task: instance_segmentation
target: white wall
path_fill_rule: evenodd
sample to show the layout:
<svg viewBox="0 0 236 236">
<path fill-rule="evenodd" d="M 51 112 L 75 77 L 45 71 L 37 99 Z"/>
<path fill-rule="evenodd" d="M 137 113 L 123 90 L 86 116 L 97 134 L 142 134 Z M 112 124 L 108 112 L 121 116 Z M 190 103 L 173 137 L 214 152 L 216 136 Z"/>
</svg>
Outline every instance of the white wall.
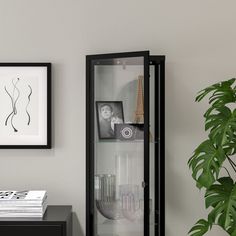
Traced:
<svg viewBox="0 0 236 236">
<path fill-rule="evenodd" d="M 197 91 L 212 83 L 235 76 L 236 66 L 236 32 L 235 28 L 236 18 L 235 12 L 236 4 L 235 0 L 224 1 L 220 0 L 171 0 L 150 0 L 146 1 L 136 0 L 39 0 L 0 0 L 0 62 L 16 62 L 49 61 L 53 63 L 53 124 L 54 148 L 50 150 L 0 150 L 0 186 L 4 189 L 47 189 L 49 194 L 49 204 L 71 204 L 79 219 L 75 223 L 75 232 L 74 236 L 85 231 L 85 54 L 143 50 L 149 49 L 152 54 L 163 54 L 167 55 L 166 74 L 166 236 L 184 236 L 195 221 L 205 215 L 203 200 L 201 195 L 195 187 L 186 163 L 193 150 L 205 137 L 202 116 L 207 107 L 207 103 L 197 104 L 193 102 Z M 224 235 L 216 228 L 212 235 L 219 236 Z"/>
</svg>

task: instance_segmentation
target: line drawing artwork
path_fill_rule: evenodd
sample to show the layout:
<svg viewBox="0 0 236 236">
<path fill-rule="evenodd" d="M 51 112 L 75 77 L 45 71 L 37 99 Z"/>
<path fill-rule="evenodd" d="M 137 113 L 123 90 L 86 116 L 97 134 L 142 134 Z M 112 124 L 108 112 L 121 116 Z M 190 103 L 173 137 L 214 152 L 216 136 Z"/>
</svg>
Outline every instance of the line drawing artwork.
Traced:
<svg viewBox="0 0 236 236">
<path fill-rule="evenodd" d="M 5 126 L 8 126 L 10 120 L 11 127 L 13 128 L 14 132 L 18 132 L 19 129 L 16 126 L 14 121 L 18 112 L 19 106 L 17 108 L 17 105 L 19 101 L 20 96 L 22 96 L 22 94 L 20 91 L 18 84 L 20 82 L 20 78 L 16 78 L 18 79 L 12 79 L 11 82 L 13 88 L 11 93 L 10 90 L 5 84 L 4 88 L 6 93 L 10 99 L 11 101 L 11 107 L 12 111 L 7 116 L 5 120 Z M 28 84 L 29 93 L 27 95 L 28 100 L 26 105 L 25 107 L 25 111 L 27 115 L 28 120 L 27 121 L 27 125 L 29 126 L 31 122 L 31 116 L 28 110 L 31 100 L 31 96 L 33 92 L 32 87 Z"/>
<path fill-rule="evenodd" d="M 28 102 L 26 106 L 26 112 L 28 116 L 28 123 L 27 123 L 29 126 L 31 119 L 31 117 L 28 111 L 28 107 L 30 102 L 30 97 L 32 94 L 32 88 L 29 84 L 28 86 L 30 90 L 30 92 L 28 96 Z"/>
<path fill-rule="evenodd" d="M 15 83 L 13 78 L 12 80 L 13 90 L 12 94 L 7 90 L 6 86 L 4 87 L 6 92 L 10 98 L 11 100 L 12 107 L 12 111 L 7 117 L 5 122 L 5 126 L 7 126 L 8 122 L 8 120 L 11 116 L 11 125 L 14 130 L 14 132 L 18 132 L 18 131 L 14 125 L 13 123 L 13 119 L 16 114 L 17 114 L 17 110 L 16 105 L 18 100 L 20 96 L 20 92 L 17 86 L 16 86 L 17 84 L 20 80 L 18 77 L 16 82 Z M 17 96 L 15 99 L 15 91 L 17 91 Z"/>
</svg>

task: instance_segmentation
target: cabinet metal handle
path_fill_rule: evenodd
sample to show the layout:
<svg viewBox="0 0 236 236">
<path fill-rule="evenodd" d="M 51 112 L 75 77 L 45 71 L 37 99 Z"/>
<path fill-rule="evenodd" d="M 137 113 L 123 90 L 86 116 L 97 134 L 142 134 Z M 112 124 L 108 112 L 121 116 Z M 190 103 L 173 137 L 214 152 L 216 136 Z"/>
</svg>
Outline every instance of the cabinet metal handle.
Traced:
<svg viewBox="0 0 236 236">
<path fill-rule="evenodd" d="M 143 181 L 142 183 L 142 187 L 145 188 L 147 185 L 148 184 Z"/>
</svg>

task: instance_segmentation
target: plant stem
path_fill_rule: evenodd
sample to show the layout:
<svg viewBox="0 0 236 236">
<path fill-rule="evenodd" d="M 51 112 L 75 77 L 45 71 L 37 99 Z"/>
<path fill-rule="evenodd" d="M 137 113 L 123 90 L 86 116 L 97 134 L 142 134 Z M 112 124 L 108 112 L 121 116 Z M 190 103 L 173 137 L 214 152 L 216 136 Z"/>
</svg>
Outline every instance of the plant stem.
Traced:
<svg viewBox="0 0 236 236">
<path fill-rule="evenodd" d="M 236 167 L 235 169 L 236 165 L 232 160 L 231 160 L 229 156 L 226 155 L 226 156 L 234 171 L 236 172 Z"/>
<path fill-rule="evenodd" d="M 231 176 L 229 172 L 226 167 L 222 166 L 222 168 L 224 168 L 228 174 L 231 179 Z"/>
<path fill-rule="evenodd" d="M 236 167 L 236 165 L 230 157 L 226 155 L 229 160 L 230 158 L 231 163 Z"/>
</svg>

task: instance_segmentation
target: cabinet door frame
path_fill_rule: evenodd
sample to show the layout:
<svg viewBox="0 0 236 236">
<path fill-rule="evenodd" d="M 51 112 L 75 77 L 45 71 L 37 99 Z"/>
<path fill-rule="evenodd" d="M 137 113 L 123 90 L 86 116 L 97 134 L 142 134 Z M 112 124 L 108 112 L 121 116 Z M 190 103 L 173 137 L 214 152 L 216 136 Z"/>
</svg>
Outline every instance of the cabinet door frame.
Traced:
<svg viewBox="0 0 236 236">
<path fill-rule="evenodd" d="M 155 228 L 155 235 L 160 236 L 165 235 L 165 56 L 161 55 L 162 56 L 150 56 L 150 65 L 155 65 L 155 101 L 154 110 L 155 118 L 158 117 L 158 120 L 155 120 L 155 135 L 154 140 L 155 144 L 154 148 L 156 153 L 154 162 L 155 168 L 154 180 L 155 182 L 155 204 L 154 208 L 155 212 L 154 220 Z"/>
<path fill-rule="evenodd" d="M 149 177 L 150 173 L 149 162 L 149 154 L 150 156 L 149 147 L 149 61 L 149 51 L 140 51 L 136 52 L 132 52 L 118 53 L 106 54 L 90 55 L 86 56 L 86 236 L 95 236 L 94 232 L 94 212 L 95 208 L 94 203 L 94 161 L 94 143 L 95 139 L 94 134 L 94 118 L 95 114 L 94 107 L 94 66 L 93 61 L 100 60 L 117 58 L 140 57 L 144 58 L 144 122 L 144 151 L 143 155 L 144 161 L 144 168 L 143 173 L 144 177 L 143 181 L 144 193 L 144 231 L 142 235 L 149 236 L 149 191 Z"/>
</svg>

